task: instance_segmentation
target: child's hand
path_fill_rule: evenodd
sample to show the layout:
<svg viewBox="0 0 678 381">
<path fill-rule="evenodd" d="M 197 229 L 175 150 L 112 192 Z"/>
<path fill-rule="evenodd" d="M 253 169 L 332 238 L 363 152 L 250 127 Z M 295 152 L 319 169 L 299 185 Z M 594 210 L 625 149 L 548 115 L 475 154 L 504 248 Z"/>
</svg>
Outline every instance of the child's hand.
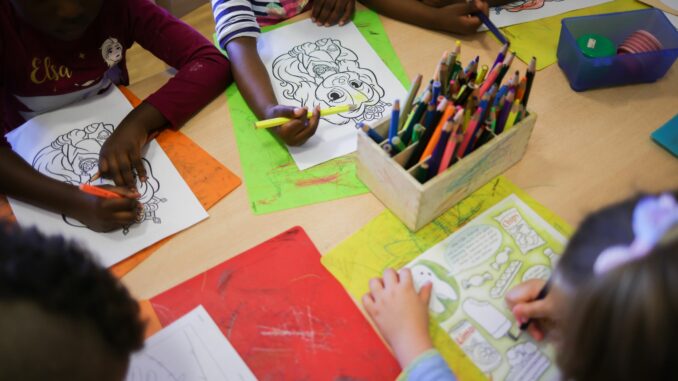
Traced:
<svg viewBox="0 0 678 381">
<path fill-rule="evenodd" d="M 275 128 L 274 130 L 278 135 L 287 145 L 294 146 L 299 146 L 305 143 L 308 139 L 314 135 L 317 129 L 320 117 L 320 109 L 318 105 L 314 110 L 312 117 L 308 119 L 308 110 L 306 107 L 302 108 L 296 108 L 288 106 L 277 105 L 270 108 L 266 113 L 266 118 L 286 117 L 285 118 L 293 119 L 281 126 Z"/>
<path fill-rule="evenodd" d="M 370 292 L 362 297 L 362 303 L 384 338 L 392 348 L 403 369 L 419 355 L 432 347 L 428 329 L 428 307 L 432 284 L 425 284 L 417 294 L 414 286 L 410 269 L 403 269 L 397 274 L 395 270 L 388 268 L 383 275 L 383 279 L 377 278 L 370 280 Z"/>
<path fill-rule="evenodd" d="M 489 9 L 488 5 L 485 1 L 475 0 L 469 3 L 463 3 L 448 5 L 440 8 L 438 13 L 439 17 L 438 22 L 439 28 L 448 32 L 460 34 L 468 34 L 475 33 L 483 22 L 476 16 L 471 15 L 479 11 L 485 14 L 489 14 Z"/>
<path fill-rule="evenodd" d="M 133 123 L 125 123 L 124 120 L 105 142 L 100 152 L 99 169 L 102 176 L 113 180 L 116 185 L 131 188 L 136 187 L 136 180 L 135 171 L 141 181 L 146 181 L 146 171 L 143 165 L 141 152 L 148 139 L 148 133 L 144 127 Z"/>
<path fill-rule="evenodd" d="M 81 198 L 79 209 L 66 214 L 78 220 L 90 229 L 99 232 L 106 232 L 118 229 L 130 225 L 136 221 L 138 212 L 142 206 L 137 200 L 140 196 L 138 193 L 127 188 L 110 186 L 101 186 L 104 188 L 124 196 L 123 198 L 109 199 L 99 197 L 91 195 L 78 191 Z"/>
<path fill-rule="evenodd" d="M 538 279 L 534 279 L 521 283 L 506 293 L 505 298 L 508 307 L 514 315 L 518 323 L 522 324 L 532 319 L 527 329 L 528 333 L 537 341 L 542 341 L 555 325 L 556 317 L 555 298 L 555 290 L 552 290 L 544 299 L 536 300 L 538 295 L 547 282 Z"/>
<path fill-rule="evenodd" d="M 314 0 L 311 17 L 313 22 L 320 26 L 331 26 L 336 24 L 343 25 L 350 21 L 353 16 L 355 9 L 355 0 Z"/>
<path fill-rule="evenodd" d="M 154 107 L 148 103 L 144 102 L 130 112 L 105 142 L 100 152 L 99 171 L 102 176 L 113 180 L 116 185 L 131 188 L 136 188 L 136 175 L 143 183 L 148 178 L 142 160 L 142 149 L 154 135 L 168 124 L 167 119 Z"/>
</svg>

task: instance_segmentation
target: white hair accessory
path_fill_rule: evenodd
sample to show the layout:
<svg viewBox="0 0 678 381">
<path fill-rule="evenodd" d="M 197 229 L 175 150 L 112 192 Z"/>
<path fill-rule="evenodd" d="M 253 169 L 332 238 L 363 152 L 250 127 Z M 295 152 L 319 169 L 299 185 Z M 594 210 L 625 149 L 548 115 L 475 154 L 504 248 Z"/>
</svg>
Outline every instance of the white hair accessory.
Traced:
<svg viewBox="0 0 678 381">
<path fill-rule="evenodd" d="M 632 226 L 635 237 L 632 243 L 628 246 L 620 245 L 607 248 L 598 257 L 594 265 L 594 273 L 599 274 L 607 272 L 624 264 L 647 255 L 673 226 L 678 223 L 678 204 L 671 194 L 663 194 L 657 197 L 645 197 L 638 202 L 634 210 L 632 220 Z"/>
</svg>

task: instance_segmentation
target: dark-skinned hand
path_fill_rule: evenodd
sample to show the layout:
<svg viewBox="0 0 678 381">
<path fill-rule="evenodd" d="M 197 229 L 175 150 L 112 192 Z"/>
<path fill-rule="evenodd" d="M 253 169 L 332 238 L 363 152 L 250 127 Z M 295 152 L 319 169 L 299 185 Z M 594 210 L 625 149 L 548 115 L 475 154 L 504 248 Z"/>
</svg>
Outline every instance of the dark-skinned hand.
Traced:
<svg viewBox="0 0 678 381">
<path fill-rule="evenodd" d="M 270 108 L 266 113 L 266 119 L 281 117 L 293 119 L 283 125 L 272 129 L 287 145 L 294 146 L 299 146 L 305 143 L 308 139 L 314 135 L 317 129 L 320 118 L 320 109 L 318 105 L 314 110 L 312 117 L 308 118 L 308 111 L 307 107 L 299 108 L 288 106 L 277 105 Z"/>
<path fill-rule="evenodd" d="M 76 219 L 92 230 L 99 232 L 106 232 L 118 229 L 132 224 L 136 221 L 138 213 L 142 206 L 137 200 L 140 196 L 137 192 L 124 187 L 108 186 L 101 186 L 101 187 L 113 192 L 120 194 L 123 198 L 108 199 L 80 192 L 80 206 L 77 210 L 67 211 L 67 215 Z"/>
<path fill-rule="evenodd" d="M 319 26 L 332 26 L 337 24 L 342 26 L 350 21 L 354 14 L 355 10 L 355 0 L 314 0 L 312 8 L 311 20 Z"/>
</svg>

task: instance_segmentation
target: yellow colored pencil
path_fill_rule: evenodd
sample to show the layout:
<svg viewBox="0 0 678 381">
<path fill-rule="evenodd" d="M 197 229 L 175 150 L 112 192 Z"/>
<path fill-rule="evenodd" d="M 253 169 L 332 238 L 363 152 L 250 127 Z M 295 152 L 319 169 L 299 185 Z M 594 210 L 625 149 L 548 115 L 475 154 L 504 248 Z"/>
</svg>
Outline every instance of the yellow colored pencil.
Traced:
<svg viewBox="0 0 678 381">
<path fill-rule="evenodd" d="M 255 123 L 255 127 L 259 129 L 271 128 L 282 125 L 290 121 L 290 118 L 280 117 L 276 117 L 278 118 L 273 118 L 259 121 Z M 354 104 L 348 104 L 344 105 L 337 106 L 321 109 L 320 114 L 321 117 L 336 114 L 353 111 L 357 108 Z M 313 110 L 308 110 L 308 118 L 311 118 L 313 114 Z"/>
<path fill-rule="evenodd" d="M 517 100 L 513 103 L 510 113 L 509 113 L 504 131 L 507 131 L 511 129 L 514 125 L 516 121 L 520 108 L 520 102 L 521 101 Z"/>
</svg>

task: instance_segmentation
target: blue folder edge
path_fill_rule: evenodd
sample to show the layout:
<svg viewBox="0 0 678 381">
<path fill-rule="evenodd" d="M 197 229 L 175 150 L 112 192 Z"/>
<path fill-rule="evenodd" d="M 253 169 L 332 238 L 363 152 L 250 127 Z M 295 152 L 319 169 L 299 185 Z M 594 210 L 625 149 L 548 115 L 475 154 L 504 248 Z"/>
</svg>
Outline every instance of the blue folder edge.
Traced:
<svg viewBox="0 0 678 381">
<path fill-rule="evenodd" d="M 664 148 L 678 158 L 678 113 L 670 120 L 661 127 L 653 132 L 651 135 L 652 138 L 656 143 Z"/>
</svg>

